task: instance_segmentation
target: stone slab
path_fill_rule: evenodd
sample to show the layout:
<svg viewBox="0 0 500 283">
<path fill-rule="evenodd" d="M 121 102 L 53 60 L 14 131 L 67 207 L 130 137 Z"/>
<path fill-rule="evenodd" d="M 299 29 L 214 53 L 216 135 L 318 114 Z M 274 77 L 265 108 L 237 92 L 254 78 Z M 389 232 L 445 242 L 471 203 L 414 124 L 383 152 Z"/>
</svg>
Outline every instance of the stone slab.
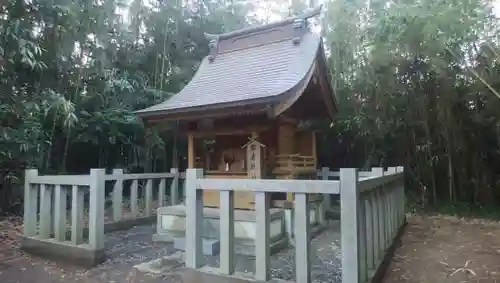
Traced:
<svg viewBox="0 0 500 283">
<path fill-rule="evenodd" d="M 180 236 L 185 238 L 185 230 L 186 218 L 180 216 L 164 215 L 159 217 L 159 220 L 157 224 L 157 235 L 164 235 L 164 237 L 152 237 L 159 241 L 172 242 L 174 237 Z M 249 222 L 235 221 L 234 225 L 235 233 L 235 239 L 254 241 L 257 233 L 256 222 Z M 203 219 L 202 236 L 203 238 L 212 239 L 218 239 L 220 236 L 220 224 L 218 219 L 205 218 Z M 271 231 L 270 232 L 271 241 L 283 237 L 286 231 L 286 218 L 271 220 L 270 227 Z"/>
<path fill-rule="evenodd" d="M 184 246 L 186 214 L 184 205 L 174 205 L 176 206 L 162 207 L 158 209 L 157 233 L 153 235 L 153 241 L 158 242 L 174 242 L 175 249 L 185 250 Z M 255 211 L 235 210 L 235 253 L 248 256 L 255 256 L 255 238 L 258 233 L 255 221 Z M 208 239 L 213 239 L 217 240 L 217 245 L 220 235 L 219 208 L 204 208 L 203 233 L 202 237 L 205 241 L 203 249 L 205 255 L 213 255 L 219 253 L 220 248 L 206 241 Z M 286 236 L 286 217 L 284 208 L 270 209 L 271 247 L 271 252 L 276 252 L 288 245 L 288 240 Z"/>
<path fill-rule="evenodd" d="M 184 214 L 178 212 L 185 212 L 184 206 L 174 206 L 172 207 L 166 207 L 158 210 L 157 234 L 152 237 L 154 241 L 172 242 L 174 237 L 180 236 L 185 238 L 186 218 Z M 255 219 L 255 211 L 249 211 L 235 210 L 235 239 L 244 239 L 254 241 L 257 234 L 256 226 Z M 211 212 L 206 214 L 203 220 L 203 237 L 209 239 L 218 239 L 220 236 L 219 210 L 208 208 L 204 210 Z M 286 219 L 285 210 L 281 209 L 274 209 L 270 216 L 271 220 L 270 227 L 271 228 L 270 235 L 272 239 L 277 239 L 284 236 Z"/>
<path fill-rule="evenodd" d="M 176 253 L 160 258 L 150 261 L 138 264 L 134 266 L 138 271 L 142 272 L 155 274 L 160 275 L 164 275 L 168 274 L 177 269 L 185 267 L 184 258 L 184 252 L 176 252 Z"/>
<path fill-rule="evenodd" d="M 97 250 L 93 250 L 86 244 L 76 246 L 71 244 L 68 242 L 60 242 L 53 239 L 41 239 L 37 237 L 25 237 L 23 236 L 21 240 L 21 249 L 29 253 L 42 257 L 56 261 L 78 265 L 80 266 L 91 267 L 98 265 L 106 260 L 105 249 Z"/>
<path fill-rule="evenodd" d="M 235 254 L 253 257 L 255 256 L 255 241 L 248 241 L 237 239 L 235 239 Z M 203 255 L 215 255 L 219 254 L 220 250 L 220 243 L 218 240 L 208 239 L 203 238 Z M 285 237 L 283 237 L 278 239 L 274 239 L 271 243 L 270 250 L 271 254 L 277 253 L 279 251 L 285 248 L 289 245 L 288 239 Z M 172 237 L 174 244 L 174 248 L 185 252 L 185 237 L 178 237 Z M 210 241 L 217 241 L 217 246 L 210 246 Z M 154 234 L 158 237 L 165 237 L 162 235 Z"/>
</svg>

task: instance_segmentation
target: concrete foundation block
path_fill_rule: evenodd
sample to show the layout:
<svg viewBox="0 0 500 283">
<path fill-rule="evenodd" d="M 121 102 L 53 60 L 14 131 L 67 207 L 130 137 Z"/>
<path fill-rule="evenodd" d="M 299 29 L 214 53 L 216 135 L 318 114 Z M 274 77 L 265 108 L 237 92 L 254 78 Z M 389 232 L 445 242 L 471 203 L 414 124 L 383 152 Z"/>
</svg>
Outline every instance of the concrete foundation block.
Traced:
<svg viewBox="0 0 500 283">
<path fill-rule="evenodd" d="M 77 246 L 73 245 L 68 242 L 60 242 L 53 239 L 41 239 L 37 237 L 23 237 L 21 241 L 21 249 L 29 253 L 52 260 L 78 265 L 78 266 L 91 267 L 98 265 L 106 260 L 105 249 L 93 250 L 86 244 L 79 245 Z"/>
<path fill-rule="evenodd" d="M 157 232 L 153 237 L 153 241 L 166 242 L 174 242 L 175 245 L 176 238 L 185 238 L 186 223 L 185 208 L 182 204 L 177 206 L 162 207 L 158 209 L 158 215 Z M 255 211 L 235 210 L 234 220 L 235 222 L 235 229 L 234 233 L 235 237 L 235 253 L 243 255 L 255 256 L 255 239 L 258 233 L 256 224 Z M 284 210 L 280 208 L 270 209 L 270 226 L 271 250 L 275 252 L 287 246 L 288 242 L 285 225 L 286 219 Z M 204 214 L 203 226 L 202 230 L 204 239 L 214 239 L 218 241 L 220 236 L 219 209 L 215 208 L 204 208 L 203 212 Z M 211 254 L 213 248 L 210 244 L 207 248 L 207 254 Z M 179 242 L 179 248 L 184 245 Z"/>
</svg>

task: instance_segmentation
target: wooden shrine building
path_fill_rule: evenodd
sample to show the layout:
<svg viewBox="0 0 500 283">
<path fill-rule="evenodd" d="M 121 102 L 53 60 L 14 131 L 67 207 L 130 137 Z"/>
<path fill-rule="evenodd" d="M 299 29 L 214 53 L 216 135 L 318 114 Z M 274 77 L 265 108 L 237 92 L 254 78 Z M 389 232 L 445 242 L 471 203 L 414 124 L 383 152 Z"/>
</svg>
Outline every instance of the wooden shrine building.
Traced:
<svg viewBox="0 0 500 283">
<path fill-rule="evenodd" d="M 315 133 L 300 128 L 302 120 L 331 120 L 336 111 L 335 100 L 328 76 L 324 51 L 321 37 L 311 31 L 308 19 L 319 15 L 321 7 L 292 18 L 259 27 L 253 27 L 218 35 L 206 35 L 210 41 L 210 54 L 205 57 L 191 81 L 178 93 L 163 103 L 138 111 L 138 115 L 149 124 L 170 121 L 177 121 L 177 134 L 188 136 L 188 168 L 203 168 L 207 178 L 290 178 L 299 173 L 315 172 L 317 165 Z M 253 193 L 237 192 L 235 196 L 235 207 L 241 209 L 253 209 Z M 218 191 L 204 191 L 204 206 L 218 207 L 219 202 Z M 274 199 L 291 198 L 277 195 Z"/>
</svg>

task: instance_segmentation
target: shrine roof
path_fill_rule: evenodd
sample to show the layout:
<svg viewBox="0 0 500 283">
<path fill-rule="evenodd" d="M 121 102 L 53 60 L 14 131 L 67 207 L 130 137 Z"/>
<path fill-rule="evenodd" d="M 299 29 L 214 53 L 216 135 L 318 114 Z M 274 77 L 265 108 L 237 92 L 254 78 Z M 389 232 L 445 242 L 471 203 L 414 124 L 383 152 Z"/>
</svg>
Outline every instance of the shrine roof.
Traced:
<svg viewBox="0 0 500 283">
<path fill-rule="evenodd" d="M 224 109 L 240 109 L 235 112 L 255 111 L 265 111 L 274 105 L 278 104 L 285 99 L 304 85 L 309 83 L 313 73 L 320 67 L 317 63 L 319 58 L 322 66 L 326 67 L 321 37 L 309 30 L 307 19 L 318 15 L 321 7 L 307 11 L 302 15 L 259 27 L 253 27 L 219 35 L 206 35 L 210 42 L 210 54 L 205 57 L 191 81 L 179 92 L 164 102 L 136 112 L 140 117 L 183 117 Z M 334 105 L 333 93 L 328 82 L 330 101 L 325 102 Z M 328 81 L 326 68 L 322 68 L 324 79 Z M 336 107 L 330 106 L 330 110 Z"/>
</svg>

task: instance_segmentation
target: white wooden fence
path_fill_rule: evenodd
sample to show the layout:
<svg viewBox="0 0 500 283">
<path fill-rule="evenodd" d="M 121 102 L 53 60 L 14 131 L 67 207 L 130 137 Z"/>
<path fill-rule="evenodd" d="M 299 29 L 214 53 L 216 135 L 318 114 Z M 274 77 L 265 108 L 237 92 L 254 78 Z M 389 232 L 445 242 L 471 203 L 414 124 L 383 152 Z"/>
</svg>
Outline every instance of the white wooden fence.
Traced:
<svg viewBox="0 0 500 283">
<path fill-rule="evenodd" d="M 23 248 L 30 251 L 49 257 L 53 257 L 70 252 L 74 258 L 68 259 L 87 265 L 93 265 L 103 260 L 104 238 L 105 229 L 114 230 L 110 225 L 117 227 L 124 224 L 128 221 L 134 223 L 142 219 L 151 218 L 154 211 L 153 206 L 153 191 L 157 189 L 157 202 L 159 206 L 165 205 L 167 179 L 172 179 L 170 187 L 170 204 L 175 204 L 179 202 L 178 188 L 180 179 L 184 178 L 184 174 L 180 174 L 175 168 L 169 173 L 133 174 L 124 174 L 122 169 L 115 169 L 112 174 L 106 175 L 104 169 L 91 169 L 89 175 L 38 175 L 38 170 L 26 170 L 25 179 Z M 106 181 L 114 181 L 111 197 L 112 207 L 112 215 L 109 223 L 105 223 L 105 189 Z M 124 207 L 123 195 L 124 185 L 130 183 L 130 199 L 128 207 Z M 145 203 L 141 214 L 139 201 Z M 144 197 L 139 196 L 142 189 Z M 140 183 L 145 184 L 141 188 Z"/>
<path fill-rule="evenodd" d="M 404 176 L 402 167 L 393 167 L 384 172 L 383 168 L 372 168 L 371 177 L 360 178 L 356 169 L 340 169 L 341 211 L 341 232 L 342 254 L 342 282 L 367 282 L 379 272 L 384 258 L 390 247 L 393 243 L 398 232 L 405 222 Z"/>
<path fill-rule="evenodd" d="M 295 216 L 294 220 L 295 234 L 295 282 L 300 283 L 311 283 L 311 264 L 309 210 L 308 194 L 340 194 L 341 204 L 342 283 L 364 283 L 373 277 L 381 265 L 382 259 L 398 230 L 404 223 L 404 183 L 403 173 L 392 167 L 386 172 L 381 168 L 375 168 L 369 172 L 359 172 L 355 169 L 342 169 L 337 173 L 327 172 L 323 169 L 320 176 L 323 180 L 279 180 L 235 179 L 204 179 L 202 169 L 188 169 L 186 176 L 186 266 L 195 269 L 202 268 L 203 190 L 218 190 L 220 194 L 220 261 L 219 272 L 223 275 L 233 275 L 235 271 L 234 261 L 234 212 L 233 195 L 235 191 L 251 191 L 255 193 L 255 207 L 257 231 L 263 231 L 256 236 L 256 263 L 254 276 L 256 280 L 263 281 L 270 280 L 270 248 L 269 193 L 278 192 L 295 193 Z M 326 180 L 330 177 L 340 176 L 340 180 Z"/>
<path fill-rule="evenodd" d="M 104 260 L 104 236 L 106 225 L 152 216 L 154 192 L 157 191 L 158 206 L 165 205 L 167 179 L 172 179 L 169 204 L 177 204 L 182 198 L 178 193 L 179 180 L 185 178 L 187 219 L 186 224 L 186 266 L 197 269 L 202 265 L 201 238 L 203 201 L 202 194 L 203 189 L 220 190 L 220 232 L 220 273 L 228 275 L 234 273 L 234 212 L 233 191 L 251 191 L 255 192 L 256 218 L 259 233 L 256 242 L 256 269 L 255 278 L 259 280 L 269 280 L 269 248 L 269 192 L 290 192 L 295 194 L 295 221 L 296 283 L 311 283 L 310 262 L 310 234 L 308 194 L 340 194 L 341 208 L 342 275 L 344 283 L 366 282 L 376 274 L 390 245 L 404 221 L 404 181 L 402 167 L 388 169 L 374 168 L 368 172 L 359 172 L 355 169 L 342 169 L 336 173 L 324 167 L 318 174 L 319 180 L 288 180 L 204 179 L 202 169 L 189 169 L 186 176 L 174 169 L 169 173 L 126 174 L 120 169 L 107 176 L 104 169 L 92 169 L 88 175 L 38 175 L 38 170 L 27 170 L 25 180 L 24 229 L 23 248 L 48 257 L 66 256 L 71 253 L 66 259 L 85 264 L 94 265 Z M 105 182 L 113 182 L 111 223 L 105 224 Z M 130 202 L 127 206 L 130 213 L 124 213 L 123 190 L 130 184 Z M 144 211 L 140 211 L 139 199 L 144 201 Z M 88 214 L 86 220 L 84 210 L 88 204 Z M 321 205 L 328 209 L 329 197 L 328 202 Z"/>
</svg>

